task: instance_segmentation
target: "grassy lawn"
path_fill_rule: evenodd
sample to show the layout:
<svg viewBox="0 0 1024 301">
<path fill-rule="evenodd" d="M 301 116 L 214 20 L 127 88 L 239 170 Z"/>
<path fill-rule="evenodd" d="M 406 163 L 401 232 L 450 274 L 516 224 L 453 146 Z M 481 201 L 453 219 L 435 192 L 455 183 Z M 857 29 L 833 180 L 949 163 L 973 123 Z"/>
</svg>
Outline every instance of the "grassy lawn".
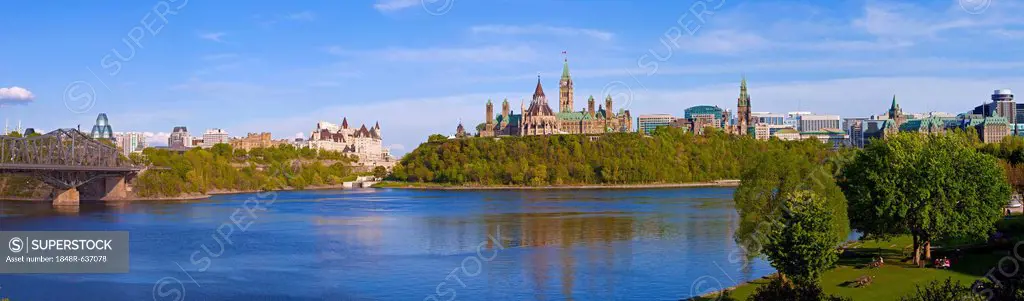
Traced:
<svg viewBox="0 0 1024 301">
<path fill-rule="evenodd" d="M 822 274 L 821 283 L 825 292 L 860 300 L 880 301 L 895 300 L 916 290 L 916 285 L 923 285 L 933 280 L 942 280 L 949 278 L 960 281 L 968 286 L 980 279 L 1007 253 L 1012 244 L 999 248 L 987 247 L 965 251 L 963 258 L 959 261 L 953 261 L 951 270 L 943 270 L 930 267 L 921 268 L 912 264 L 909 259 L 912 242 L 910 237 L 906 236 L 887 241 L 864 240 L 854 243 L 841 257 L 837 268 Z M 768 283 L 771 279 L 759 279 L 737 287 L 728 296 L 735 300 L 746 300 L 758 286 Z M 875 276 L 873 283 L 868 286 L 859 288 L 850 284 L 860 276 Z M 940 245 L 933 244 L 932 258 L 941 258 L 949 248 L 944 248 Z M 880 268 L 869 268 L 865 266 L 878 256 L 884 257 L 885 266 Z M 1017 216 L 1011 219 L 1003 220 L 1000 224 L 1024 224 L 1024 217 Z M 719 300 L 713 297 L 696 300 Z M 1016 238 L 1021 235 L 1011 235 Z"/>
</svg>

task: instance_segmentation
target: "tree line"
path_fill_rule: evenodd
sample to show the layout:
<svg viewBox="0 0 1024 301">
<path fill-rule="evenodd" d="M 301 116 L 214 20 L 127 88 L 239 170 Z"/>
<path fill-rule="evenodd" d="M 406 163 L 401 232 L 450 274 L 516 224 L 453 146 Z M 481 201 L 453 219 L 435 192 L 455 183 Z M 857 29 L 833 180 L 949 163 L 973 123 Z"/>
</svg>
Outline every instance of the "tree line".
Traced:
<svg viewBox="0 0 1024 301">
<path fill-rule="evenodd" d="M 218 144 L 209 149 L 195 148 L 182 153 L 165 149 L 147 148 L 141 154 L 133 154 L 129 157 L 134 163 L 156 167 L 162 167 L 167 169 L 151 169 L 141 174 L 134 184 L 135 190 L 142 197 L 175 196 L 192 193 L 204 193 L 214 190 L 274 190 L 288 188 L 301 189 L 310 186 L 340 184 L 353 174 L 349 165 L 356 160 L 339 152 L 296 147 L 286 144 L 268 148 L 234 149 L 229 144 Z"/>
<path fill-rule="evenodd" d="M 729 135 L 719 131 L 709 131 L 704 136 L 685 133 L 679 128 L 661 127 L 648 136 L 631 133 L 614 133 L 598 136 L 572 135 L 528 136 L 520 137 L 445 139 L 434 137 L 403 157 L 392 173 L 392 178 L 401 181 L 469 185 L 505 185 L 528 186 L 593 184 L 628 184 L 700 182 L 727 179 L 738 179 L 744 167 L 756 153 L 777 149 L 818 157 L 824 157 L 830 148 L 816 141 L 759 141 L 747 136 Z"/>
</svg>

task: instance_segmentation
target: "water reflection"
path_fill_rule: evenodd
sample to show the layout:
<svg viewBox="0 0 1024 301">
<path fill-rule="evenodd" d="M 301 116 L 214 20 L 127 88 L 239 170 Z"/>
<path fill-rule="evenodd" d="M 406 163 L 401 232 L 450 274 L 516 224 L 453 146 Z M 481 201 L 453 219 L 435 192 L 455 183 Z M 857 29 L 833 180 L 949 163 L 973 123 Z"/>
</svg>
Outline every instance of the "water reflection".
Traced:
<svg viewBox="0 0 1024 301">
<path fill-rule="evenodd" d="M 280 300 L 420 300 L 437 293 L 441 283 L 461 300 L 650 300 L 677 299 L 689 296 L 695 279 L 714 276 L 724 285 L 767 274 L 771 269 L 759 261 L 747 265 L 728 254 L 737 248 L 731 237 L 736 221 L 729 188 L 686 189 L 553 191 L 447 191 L 365 190 L 287 192 L 275 195 L 266 212 L 258 212 L 246 230 L 235 232 L 230 246 L 204 271 L 190 264 L 190 255 L 254 195 L 227 195 L 204 201 L 84 204 L 71 216 L 39 203 L 4 203 L 0 208 L 3 230 L 131 230 L 132 272 L 124 275 L 89 275 L 89 287 L 75 286 L 64 291 L 7 289 L 11 283 L 28 288 L 72 283 L 72 279 L 60 275 L 0 276 L 0 283 L 14 300 L 79 298 L 89 292 L 121 291 L 125 300 L 151 299 L 152 281 L 165 277 L 182 277 L 185 269 L 198 283 L 186 286 L 189 299 L 237 299 L 243 297 Z"/>
</svg>

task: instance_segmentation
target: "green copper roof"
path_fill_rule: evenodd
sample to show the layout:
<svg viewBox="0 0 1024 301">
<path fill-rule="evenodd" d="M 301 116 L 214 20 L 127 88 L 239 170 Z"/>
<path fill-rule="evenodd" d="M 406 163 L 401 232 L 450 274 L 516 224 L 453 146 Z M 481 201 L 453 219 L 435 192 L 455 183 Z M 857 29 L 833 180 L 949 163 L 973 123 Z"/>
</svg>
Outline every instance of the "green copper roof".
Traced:
<svg viewBox="0 0 1024 301">
<path fill-rule="evenodd" d="M 521 120 L 521 114 L 509 114 L 507 122 L 506 120 L 506 124 L 509 124 L 518 125 L 520 120 Z M 498 115 L 495 119 L 496 123 L 501 123 L 503 120 L 504 116 L 502 115 Z"/>
<path fill-rule="evenodd" d="M 942 128 L 946 128 L 950 124 L 949 121 L 953 118 L 936 117 L 928 117 L 921 119 L 914 119 L 908 120 L 900 126 L 899 131 L 919 131 L 933 127 Z"/>
<path fill-rule="evenodd" d="M 487 104 L 490 105 L 492 104 L 492 100 L 490 99 L 488 99 Z"/>
<path fill-rule="evenodd" d="M 896 96 L 894 95 L 892 100 L 890 110 L 896 110 L 898 107 L 896 100 Z"/>
<path fill-rule="evenodd" d="M 575 120 L 573 121 L 582 120 L 588 120 L 593 119 L 588 113 L 584 112 L 562 112 L 556 114 L 556 118 L 560 120 Z"/>
<path fill-rule="evenodd" d="M 562 77 L 562 79 L 566 79 L 570 78 L 569 65 L 568 67 L 567 59 L 566 59 L 563 64 Z"/>
<path fill-rule="evenodd" d="M 1008 119 L 1004 117 L 985 117 L 983 121 L 984 124 L 1009 124 Z"/>
</svg>

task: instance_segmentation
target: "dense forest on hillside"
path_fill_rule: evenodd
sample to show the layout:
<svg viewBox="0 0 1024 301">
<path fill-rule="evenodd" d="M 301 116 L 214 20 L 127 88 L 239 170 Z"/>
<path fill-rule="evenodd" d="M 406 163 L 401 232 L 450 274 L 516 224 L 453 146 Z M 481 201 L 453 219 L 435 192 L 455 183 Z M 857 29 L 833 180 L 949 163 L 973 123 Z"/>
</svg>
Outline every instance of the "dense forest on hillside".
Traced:
<svg viewBox="0 0 1024 301">
<path fill-rule="evenodd" d="M 205 193 L 212 190 L 271 190 L 287 188 L 301 189 L 310 186 L 341 184 L 344 178 L 351 174 L 350 163 L 354 160 L 337 152 L 319 151 L 307 148 L 298 149 L 290 145 L 284 145 L 268 148 L 259 148 L 248 151 L 241 149 L 232 149 L 228 144 L 219 144 L 209 149 L 191 149 L 182 154 L 162 149 L 149 148 L 144 150 L 142 155 L 133 154 L 131 159 L 137 163 L 159 167 L 164 167 L 168 169 L 151 169 L 144 173 L 136 180 L 134 188 L 138 195 L 143 197 L 174 196 L 190 193 Z"/>
<path fill-rule="evenodd" d="M 400 181 L 479 185 L 527 185 L 532 186 L 590 184 L 641 184 L 698 182 L 738 178 L 753 154 L 774 149 L 780 149 L 798 153 L 821 162 L 830 152 L 828 146 L 815 140 L 801 141 L 759 141 L 747 136 L 737 136 L 714 131 L 701 135 L 693 135 L 676 128 L 663 127 L 658 129 L 649 137 L 632 133 L 619 133 L 597 136 L 595 140 L 583 135 L 564 135 L 436 140 L 422 144 L 403 158 L 392 174 L 393 178 Z"/>
</svg>

